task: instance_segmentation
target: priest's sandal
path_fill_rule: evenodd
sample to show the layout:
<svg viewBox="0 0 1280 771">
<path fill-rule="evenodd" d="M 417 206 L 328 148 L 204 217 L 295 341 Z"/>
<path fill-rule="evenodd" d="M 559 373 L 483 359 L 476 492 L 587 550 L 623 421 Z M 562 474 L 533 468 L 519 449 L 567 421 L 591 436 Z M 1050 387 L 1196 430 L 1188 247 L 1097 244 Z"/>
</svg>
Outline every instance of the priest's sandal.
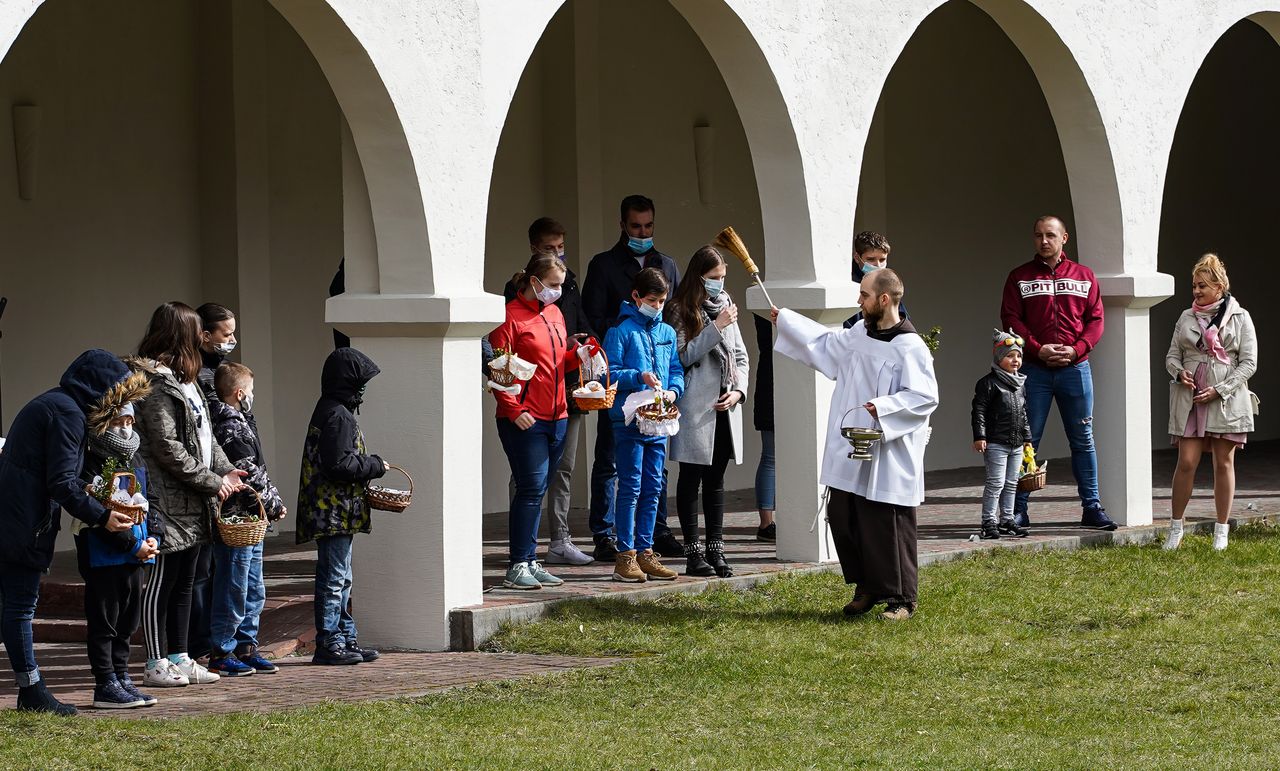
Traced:
<svg viewBox="0 0 1280 771">
<path fill-rule="evenodd" d="M 696 541 L 685 544 L 686 568 L 685 575 L 693 577 L 710 577 L 716 575 L 714 568 L 704 559 L 705 549 L 701 542 Z"/>
<path fill-rule="evenodd" d="M 877 604 L 875 600 L 872 596 L 864 594 L 855 594 L 851 601 L 844 606 L 843 611 L 844 615 L 850 617 L 860 616 L 868 612 Z"/>
<path fill-rule="evenodd" d="M 649 580 L 675 580 L 678 575 L 675 571 L 663 566 L 652 549 L 647 549 L 637 555 L 636 561 L 640 569 Z"/>
<path fill-rule="evenodd" d="M 998 539 L 1002 536 L 995 522 L 984 522 L 981 526 L 981 531 L 980 536 L 982 540 Z"/>
<path fill-rule="evenodd" d="M 725 578 L 733 576 L 733 572 L 724 557 L 724 545 L 723 541 L 715 540 L 717 541 L 708 541 L 706 545 L 707 561 L 714 570 L 716 575 L 721 578 Z"/>
</svg>

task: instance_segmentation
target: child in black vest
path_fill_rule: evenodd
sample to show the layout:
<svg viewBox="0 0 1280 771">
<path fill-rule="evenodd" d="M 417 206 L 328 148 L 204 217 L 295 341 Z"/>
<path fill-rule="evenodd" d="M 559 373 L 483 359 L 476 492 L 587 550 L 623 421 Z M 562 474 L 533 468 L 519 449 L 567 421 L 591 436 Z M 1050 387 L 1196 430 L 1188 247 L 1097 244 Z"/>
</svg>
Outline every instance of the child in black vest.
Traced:
<svg viewBox="0 0 1280 771">
<path fill-rule="evenodd" d="M 1013 509 L 1024 446 L 1031 441 L 1025 394 L 1025 375 L 1020 374 L 1024 341 L 1016 335 L 996 330 L 993 336 L 993 364 L 989 373 L 977 382 L 972 405 L 973 449 L 984 454 L 986 473 L 982 507 L 981 539 L 997 539 L 1003 536 L 1022 537 L 1027 535 L 1027 530 L 1015 522 Z"/>
</svg>

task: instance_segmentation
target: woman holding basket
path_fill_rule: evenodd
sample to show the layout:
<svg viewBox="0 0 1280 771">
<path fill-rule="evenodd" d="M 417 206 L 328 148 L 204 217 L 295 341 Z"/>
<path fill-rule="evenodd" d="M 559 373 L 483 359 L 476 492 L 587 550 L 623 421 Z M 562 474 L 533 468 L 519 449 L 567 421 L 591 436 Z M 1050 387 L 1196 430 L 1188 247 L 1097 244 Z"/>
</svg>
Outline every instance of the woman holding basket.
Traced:
<svg viewBox="0 0 1280 771">
<path fill-rule="evenodd" d="M 1257 338 L 1250 315 L 1229 292 L 1230 285 L 1225 266 L 1216 254 L 1206 254 L 1197 262 L 1192 271 L 1193 305 L 1178 318 L 1165 362 L 1171 376 L 1169 430 L 1172 443 L 1178 447 L 1178 460 L 1173 480 L 1171 530 L 1163 548 L 1176 550 L 1182 538 L 1185 510 L 1192 493 L 1195 474 L 1203 453 L 1212 452 L 1214 464 L 1214 493 L 1216 516 L 1212 548 L 1223 551 L 1228 545 L 1228 522 L 1235 489 L 1234 452 L 1245 444 L 1248 433 L 1253 430 L 1259 400 L 1248 388 L 1248 380 L 1257 369 Z"/>
<path fill-rule="evenodd" d="M 514 356 L 536 367 L 528 380 L 516 380 L 511 387 L 492 390 L 497 400 L 497 429 L 502 446 L 509 459 L 516 488 L 509 511 L 509 568 L 502 586 L 526 591 L 560 585 L 564 582 L 544 569 L 536 557 L 538 526 L 551 470 L 557 468 L 565 441 L 568 411 L 564 369 L 578 364 L 575 341 L 567 335 L 564 319 L 556 303 L 566 276 L 564 265 L 555 255 L 535 254 L 524 269 L 512 278 L 517 294 L 506 306 L 506 321 L 489 335 L 489 340 L 498 355 Z"/>
</svg>

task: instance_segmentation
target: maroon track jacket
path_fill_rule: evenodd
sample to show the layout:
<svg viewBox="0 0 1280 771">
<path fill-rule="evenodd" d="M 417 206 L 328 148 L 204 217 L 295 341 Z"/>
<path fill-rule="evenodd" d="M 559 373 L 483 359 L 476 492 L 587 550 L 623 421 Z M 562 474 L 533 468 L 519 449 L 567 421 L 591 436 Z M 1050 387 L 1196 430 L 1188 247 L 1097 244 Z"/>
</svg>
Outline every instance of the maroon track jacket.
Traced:
<svg viewBox="0 0 1280 771">
<path fill-rule="evenodd" d="M 1001 306 L 1001 324 L 1006 329 L 1011 329 L 1025 340 L 1026 359 L 1031 363 L 1044 366 L 1038 354 L 1044 344 L 1070 345 L 1075 349 L 1078 361 L 1085 361 L 1102 336 L 1104 329 L 1104 310 L 1096 277 L 1092 270 L 1064 256 L 1053 270 L 1038 256 L 1013 270 L 1006 279 Z"/>
</svg>

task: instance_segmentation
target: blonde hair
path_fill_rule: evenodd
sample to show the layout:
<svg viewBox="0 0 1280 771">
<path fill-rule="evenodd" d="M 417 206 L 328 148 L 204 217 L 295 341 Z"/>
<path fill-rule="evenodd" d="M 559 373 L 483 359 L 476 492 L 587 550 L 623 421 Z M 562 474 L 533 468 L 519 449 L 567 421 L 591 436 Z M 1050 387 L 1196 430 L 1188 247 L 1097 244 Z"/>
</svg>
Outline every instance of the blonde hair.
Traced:
<svg viewBox="0 0 1280 771">
<path fill-rule="evenodd" d="M 1205 253 L 1193 267 L 1192 278 L 1194 282 L 1196 275 L 1205 274 L 1207 282 L 1225 292 L 1231 288 L 1225 265 L 1216 253 Z"/>
</svg>

